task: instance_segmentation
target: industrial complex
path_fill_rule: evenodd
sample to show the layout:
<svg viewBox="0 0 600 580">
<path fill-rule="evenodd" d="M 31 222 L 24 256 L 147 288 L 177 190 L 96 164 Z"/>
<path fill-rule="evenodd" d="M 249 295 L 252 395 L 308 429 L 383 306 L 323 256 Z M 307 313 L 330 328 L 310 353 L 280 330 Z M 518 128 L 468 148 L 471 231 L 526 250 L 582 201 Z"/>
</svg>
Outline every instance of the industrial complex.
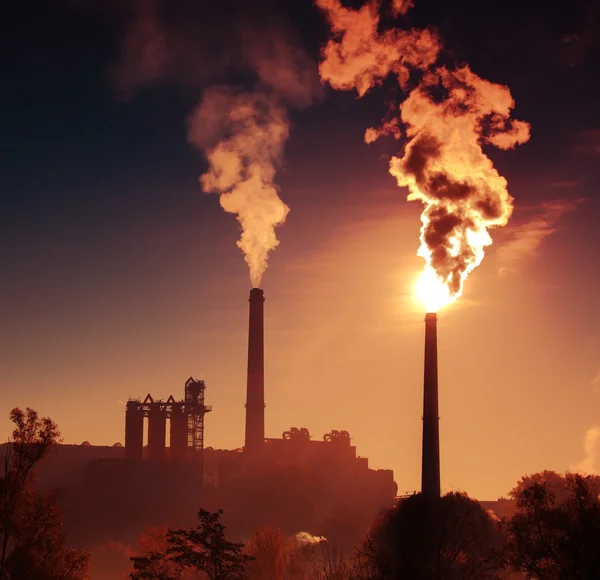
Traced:
<svg viewBox="0 0 600 580">
<path fill-rule="evenodd" d="M 224 510 L 227 523 L 234 534 L 243 537 L 259 525 L 272 524 L 292 533 L 301 530 L 324 535 L 347 535 L 347 544 L 356 541 L 377 514 L 394 503 L 398 491 L 392 470 L 370 470 L 367 458 L 359 457 L 348 432 L 334 430 L 315 440 L 306 428 L 291 427 L 279 438 L 265 437 L 264 330 L 264 294 L 262 289 L 252 288 L 249 299 L 249 317 L 245 439 L 243 446 L 234 450 L 204 448 L 205 415 L 213 410 L 205 404 L 207 386 L 203 380 L 190 377 L 183 387 L 183 397 L 157 398 L 151 394 L 127 401 L 125 411 L 125 445 L 101 446 L 84 445 L 58 445 L 40 473 L 40 484 L 57 491 L 69 526 L 75 530 L 87 530 L 84 521 L 92 516 L 104 524 L 96 527 L 96 537 L 87 542 L 97 543 L 107 538 L 130 541 L 148 525 L 182 525 L 192 522 L 199 507 Z"/>
<path fill-rule="evenodd" d="M 185 382 L 183 399 L 177 400 L 171 395 L 164 401 L 155 399 L 149 394 L 143 399 L 131 399 L 126 403 L 124 457 L 127 461 L 175 464 L 188 464 L 197 470 L 202 483 L 218 485 L 272 465 L 291 464 L 317 470 L 335 465 L 345 474 L 350 474 L 358 480 L 368 478 L 378 482 L 390 492 L 390 500 L 394 498 L 395 488 L 392 470 L 368 470 L 368 459 L 358 457 L 348 432 L 334 430 L 324 435 L 321 440 L 313 440 L 307 429 L 294 427 L 283 433 L 281 438 L 265 438 L 264 340 L 264 294 L 262 289 L 254 288 L 250 292 L 249 307 L 248 357 L 245 438 L 243 449 L 229 451 L 204 448 L 204 416 L 213 409 L 205 404 L 205 381 L 190 378 Z M 144 448 L 144 421 L 147 421 L 147 446 Z M 168 420 L 170 445 L 166 446 Z"/>
</svg>

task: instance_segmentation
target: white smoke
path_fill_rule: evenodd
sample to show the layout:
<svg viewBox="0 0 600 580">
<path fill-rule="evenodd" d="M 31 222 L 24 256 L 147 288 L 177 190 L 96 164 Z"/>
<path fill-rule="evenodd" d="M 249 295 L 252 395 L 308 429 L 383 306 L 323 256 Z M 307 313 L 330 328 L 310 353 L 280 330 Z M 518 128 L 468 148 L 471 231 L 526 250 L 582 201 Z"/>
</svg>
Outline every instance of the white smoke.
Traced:
<svg viewBox="0 0 600 580">
<path fill-rule="evenodd" d="M 282 160 L 284 144 L 290 134 L 286 111 L 279 101 L 266 91 L 245 92 L 237 93 L 227 86 L 216 86 L 206 91 L 202 100 L 188 122 L 188 140 L 203 151 L 209 163 L 209 170 L 199 178 L 204 191 L 220 194 L 220 203 L 225 211 L 236 214 L 242 230 L 241 237 L 237 244 L 243 252 L 249 267 L 252 286 L 258 287 L 267 265 L 268 254 L 279 244 L 274 229 L 285 221 L 290 208 L 278 197 L 278 189 L 274 182 L 276 167 Z"/>
<path fill-rule="evenodd" d="M 315 536 L 307 532 L 302 531 L 297 533 L 296 533 L 294 537 L 297 543 L 301 545 L 314 545 L 319 544 L 323 542 L 327 542 L 327 538 L 323 536 Z"/>
</svg>

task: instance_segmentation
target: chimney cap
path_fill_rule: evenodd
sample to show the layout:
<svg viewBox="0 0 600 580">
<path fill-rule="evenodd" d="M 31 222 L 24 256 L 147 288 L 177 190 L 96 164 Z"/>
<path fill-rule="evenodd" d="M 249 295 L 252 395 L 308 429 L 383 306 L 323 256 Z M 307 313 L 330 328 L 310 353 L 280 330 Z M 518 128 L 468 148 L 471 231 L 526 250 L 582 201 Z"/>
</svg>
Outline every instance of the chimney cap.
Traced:
<svg viewBox="0 0 600 580">
<path fill-rule="evenodd" d="M 250 300 L 255 300 L 262 299 L 264 302 L 264 293 L 262 289 L 258 288 L 252 288 L 250 292 Z"/>
</svg>

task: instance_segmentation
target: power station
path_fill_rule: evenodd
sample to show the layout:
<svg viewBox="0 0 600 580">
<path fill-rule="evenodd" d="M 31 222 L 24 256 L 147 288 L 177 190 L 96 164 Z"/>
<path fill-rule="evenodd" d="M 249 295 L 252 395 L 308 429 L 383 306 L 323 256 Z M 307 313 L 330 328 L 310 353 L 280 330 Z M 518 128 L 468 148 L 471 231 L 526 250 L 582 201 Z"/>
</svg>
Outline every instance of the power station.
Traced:
<svg viewBox="0 0 600 580">
<path fill-rule="evenodd" d="M 307 428 L 291 427 L 279 437 L 265 436 L 265 404 L 264 291 L 253 287 L 249 295 L 249 311 L 244 440 L 243 448 L 217 449 L 205 446 L 205 419 L 208 414 L 218 420 L 218 415 L 204 402 L 207 386 L 204 381 L 190 377 L 185 383 L 181 400 L 169 395 L 165 400 L 149 393 L 142 399 L 129 399 L 125 409 L 125 446 L 58 445 L 40 473 L 40 481 L 50 489 L 60 489 L 67 524 L 78 536 L 85 537 L 90 519 L 103 524 L 95 542 L 118 538 L 130 542 L 149 525 L 188 525 L 199 506 L 223 510 L 237 538 L 247 537 L 256 527 L 267 523 L 278 526 L 288 534 L 303 530 L 353 544 L 375 517 L 398 500 L 398 488 L 392 470 L 370 468 L 368 458 L 359 456 L 348 430 L 333 429 L 321 438 L 313 439 Z M 439 438 L 437 367 L 437 315 L 429 312 L 425 320 L 422 493 L 434 498 L 440 495 Z"/>
<path fill-rule="evenodd" d="M 165 401 L 154 400 L 149 393 L 144 400 L 132 399 L 127 402 L 125 426 L 125 456 L 128 460 L 196 464 L 203 480 L 205 471 L 204 434 L 204 417 L 213 409 L 205 404 L 205 382 L 191 378 L 185 383 L 184 400 L 176 401 L 172 395 Z M 245 437 L 243 455 L 254 460 L 261 458 L 267 461 L 299 461 L 311 456 L 333 457 L 332 452 L 352 461 L 358 461 L 367 467 L 367 463 L 356 456 L 356 448 L 351 446 L 351 438 L 347 431 L 334 430 L 324 436 L 323 441 L 312 441 L 308 429 L 293 427 L 280 438 L 265 438 L 264 332 L 264 293 L 262 289 L 252 287 L 249 298 L 248 350 L 245 416 Z M 425 330 L 421 491 L 426 497 L 435 498 L 440 496 L 440 462 L 437 342 L 437 313 L 431 312 L 425 315 Z M 223 479 L 214 472 L 224 471 L 218 467 L 226 461 L 229 473 L 233 472 L 241 474 L 247 466 L 238 452 L 222 451 L 218 458 L 210 458 L 210 481 Z M 170 421 L 170 444 L 167 454 L 166 439 L 166 420 Z M 147 420 L 147 448 L 144 454 L 144 420 Z M 388 481 L 393 481 L 393 472 L 381 469 Z"/>
<path fill-rule="evenodd" d="M 249 298 L 248 353 L 247 367 L 244 447 L 239 450 L 217 450 L 204 448 L 204 417 L 213 409 L 205 404 L 205 381 L 191 378 L 186 382 L 184 399 L 176 400 L 171 394 L 166 401 L 156 400 L 149 394 L 143 399 L 131 399 L 126 403 L 125 422 L 125 457 L 129 462 L 151 464 L 168 463 L 171 470 L 177 469 L 177 465 L 194 466 L 202 481 L 210 485 L 227 485 L 263 470 L 269 470 L 270 466 L 293 465 L 316 472 L 331 472 L 331 477 L 353 476 L 361 488 L 387 490 L 382 494 L 395 497 L 396 489 L 392 470 L 370 470 L 367 459 L 358 457 L 348 431 L 334 429 L 323 436 L 322 440 L 313 440 L 307 428 L 292 427 L 279 438 L 265 437 L 264 330 L 264 291 L 259 288 L 251 288 Z M 166 446 L 167 420 L 169 424 L 170 445 Z M 144 447 L 144 425 L 147 421 L 147 445 Z"/>
</svg>

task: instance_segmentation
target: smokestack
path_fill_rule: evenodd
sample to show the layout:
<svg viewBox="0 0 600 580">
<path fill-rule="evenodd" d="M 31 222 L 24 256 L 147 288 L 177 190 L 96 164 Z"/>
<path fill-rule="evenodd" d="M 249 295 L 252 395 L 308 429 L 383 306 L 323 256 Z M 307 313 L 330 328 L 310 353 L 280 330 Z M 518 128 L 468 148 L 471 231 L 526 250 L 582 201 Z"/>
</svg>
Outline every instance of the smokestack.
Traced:
<svg viewBox="0 0 600 580">
<path fill-rule="evenodd" d="M 264 294 L 262 289 L 254 288 L 250 291 L 248 351 L 247 390 L 245 444 L 245 452 L 256 452 L 262 449 L 264 442 L 264 353 L 264 335 L 263 314 Z"/>
<path fill-rule="evenodd" d="M 434 312 L 426 314 L 425 323 L 424 383 L 423 418 L 422 463 L 422 479 L 421 490 L 423 495 L 432 498 L 440 497 L 440 463 L 439 440 L 438 391 L 437 344 L 437 316 Z"/>
</svg>

